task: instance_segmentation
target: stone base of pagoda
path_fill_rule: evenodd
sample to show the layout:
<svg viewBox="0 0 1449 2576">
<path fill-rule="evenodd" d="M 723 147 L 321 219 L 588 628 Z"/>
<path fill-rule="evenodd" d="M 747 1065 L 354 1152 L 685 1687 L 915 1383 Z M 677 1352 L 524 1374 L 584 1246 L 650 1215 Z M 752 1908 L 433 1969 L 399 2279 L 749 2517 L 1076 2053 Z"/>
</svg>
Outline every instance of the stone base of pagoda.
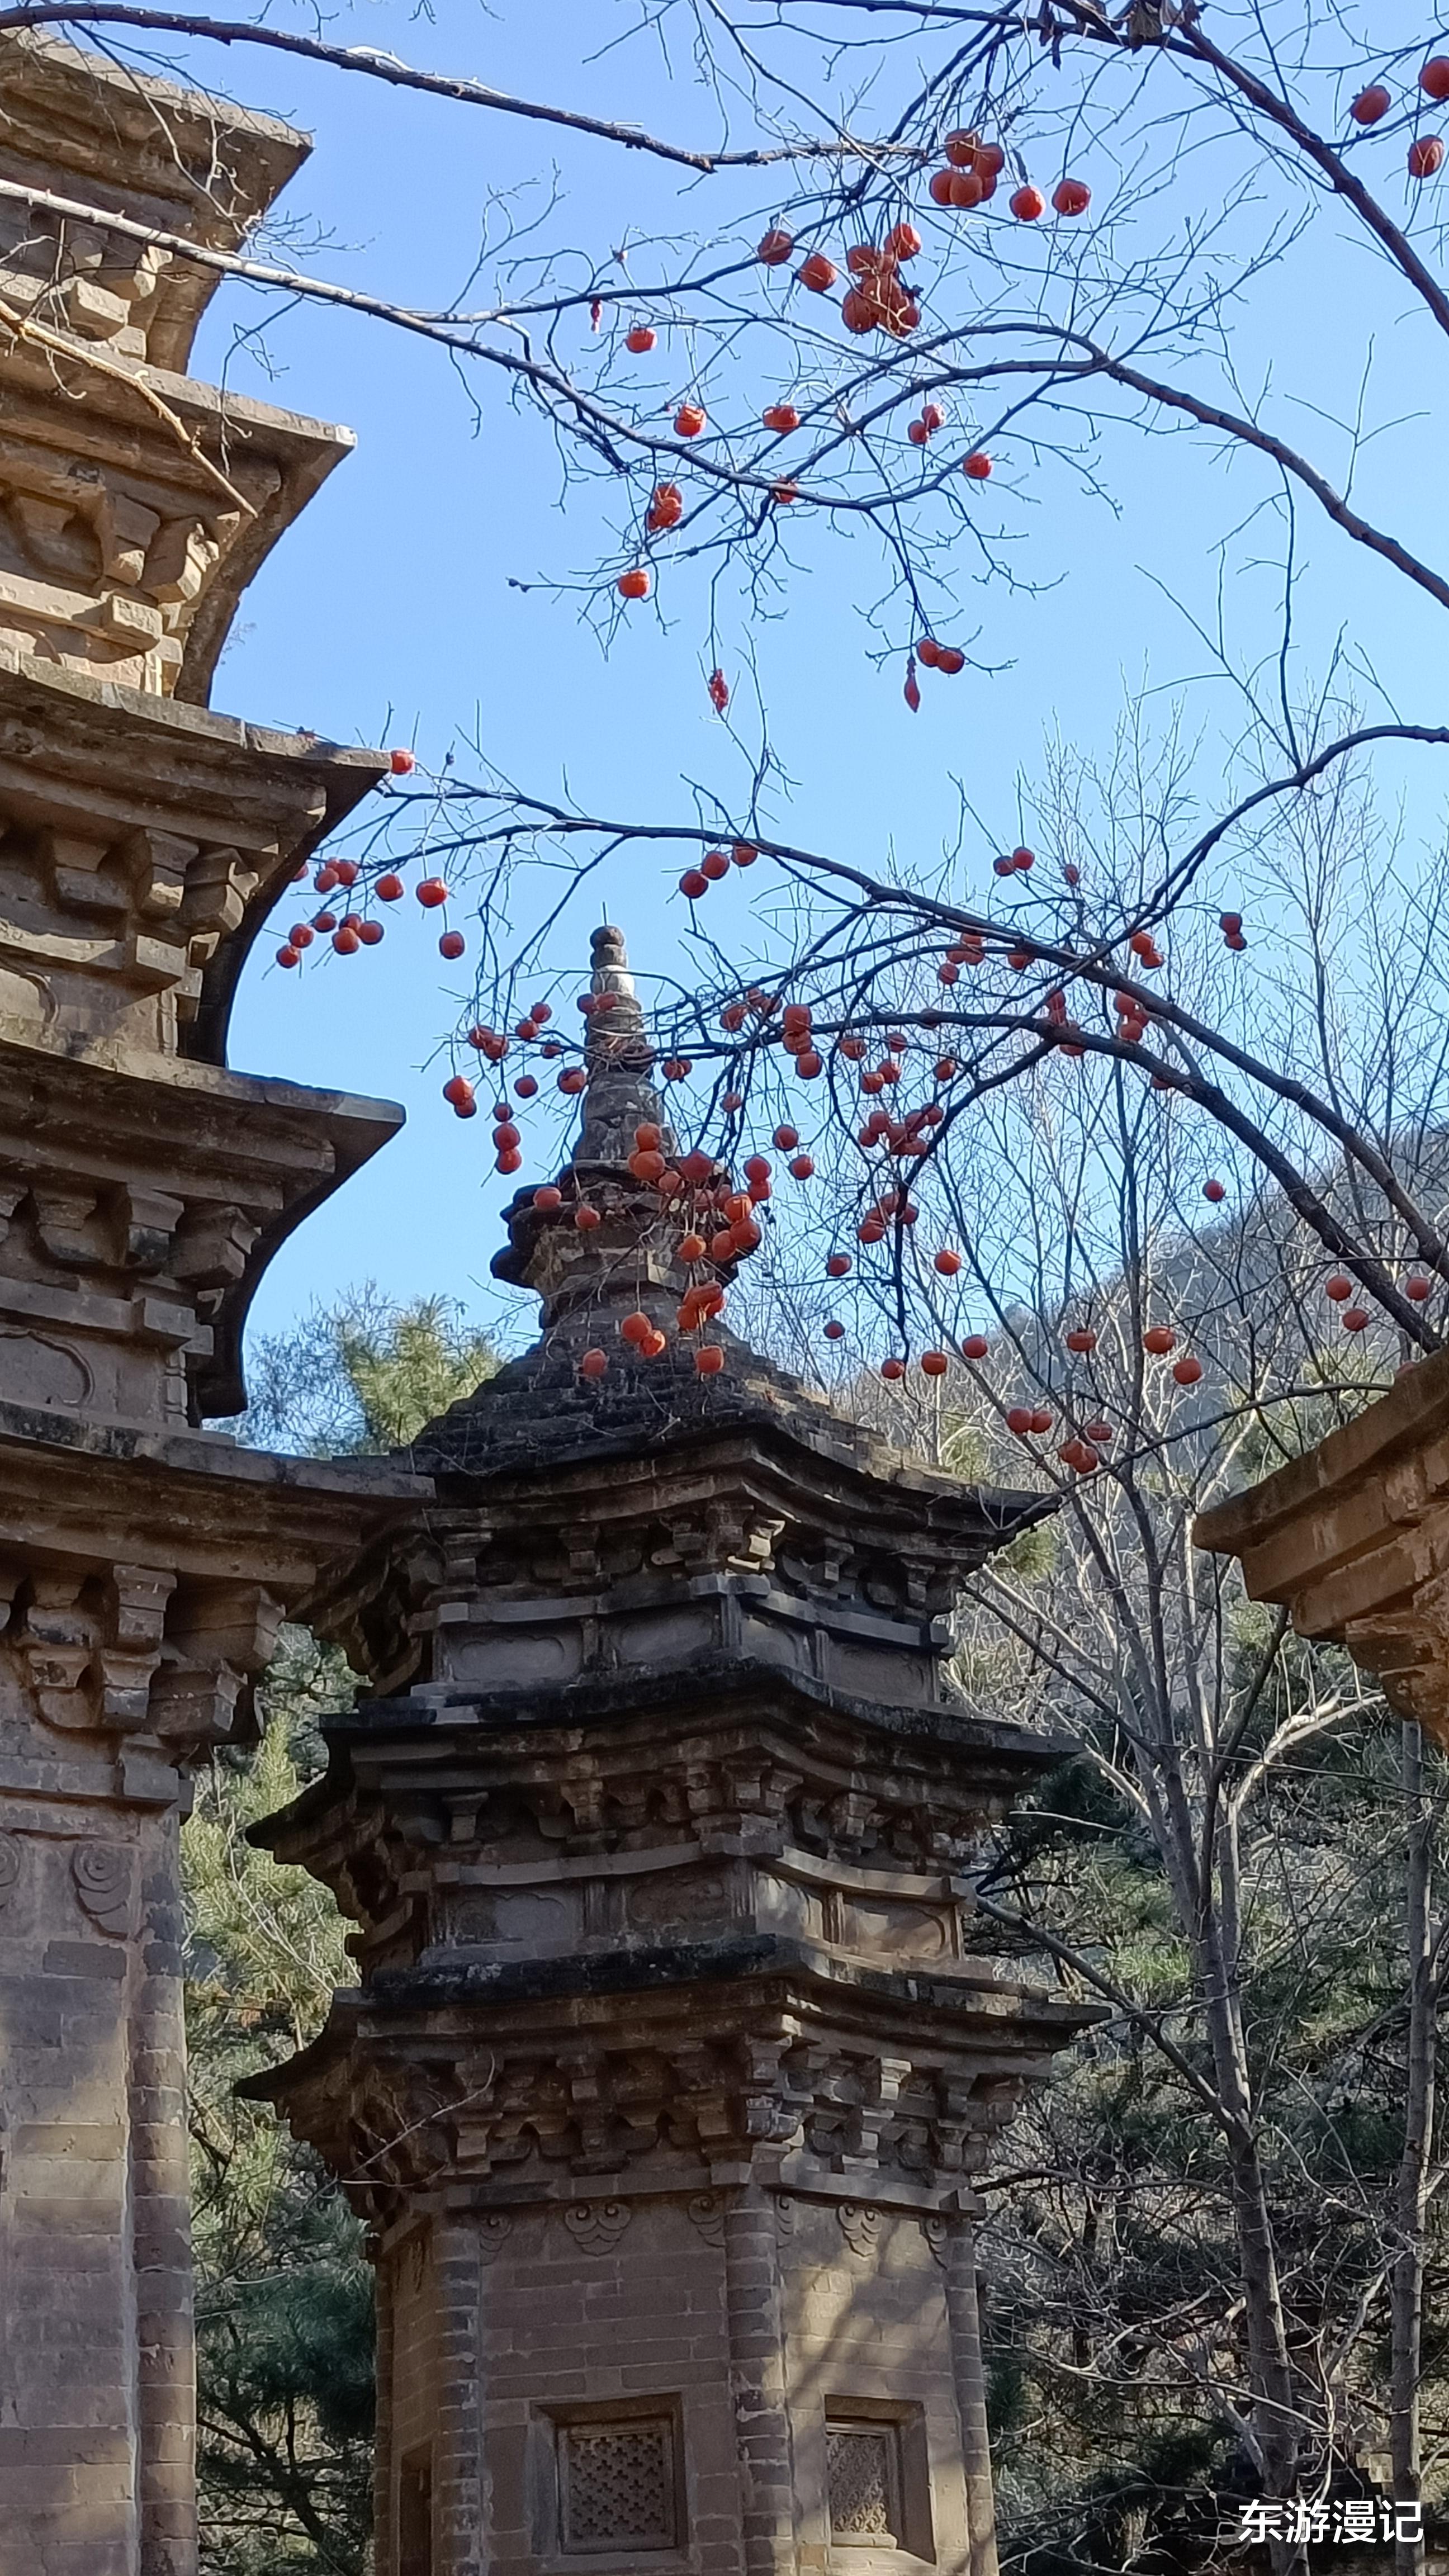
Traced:
<svg viewBox="0 0 1449 2576">
<path fill-rule="evenodd" d="M 970 2220 L 897 2195 L 859 2201 L 846 2183 L 799 2193 L 771 2187 L 745 2168 L 703 2190 L 658 2191 L 632 2175 L 484 2208 L 449 2190 L 390 2229 L 378 2252 L 380 2416 L 387 2438 L 377 2457 L 376 2576 L 638 2576 L 805 2576 L 805 2571 L 993 2576 L 995 2550 Z"/>
<path fill-rule="evenodd" d="M 391 1970 L 336 1998 L 326 2031 L 287 2066 L 247 2080 L 247 2095 L 277 2101 L 333 2168 L 374 2232 L 380 2315 L 377 2576 L 783 2576 L 876 2575 L 992 2576 L 993 2527 L 975 2285 L 972 2178 L 1026 2086 L 1086 2014 L 966 1961 L 947 1974 L 885 1970 L 825 1946 L 738 1935 L 627 1956 Z"/>
</svg>

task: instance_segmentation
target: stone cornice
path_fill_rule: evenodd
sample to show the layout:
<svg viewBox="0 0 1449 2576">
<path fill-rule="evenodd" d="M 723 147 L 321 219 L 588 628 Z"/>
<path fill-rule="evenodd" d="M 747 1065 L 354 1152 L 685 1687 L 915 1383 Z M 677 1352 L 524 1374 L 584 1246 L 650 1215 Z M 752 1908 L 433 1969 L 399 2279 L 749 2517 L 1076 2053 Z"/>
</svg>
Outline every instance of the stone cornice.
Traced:
<svg viewBox="0 0 1449 2576">
<path fill-rule="evenodd" d="M 398 2215 L 405 2194 L 444 2183 L 498 2204 L 547 2195 L 561 2178 L 632 2171 L 640 2186 L 690 2183 L 725 2164 L 776 2182 L 788 2157 L 793 2189 L 851 2177 L 861 2199 L 902 2180 L 937 2200 L 978 2174 L 1027 2086 L 1044 2076 L 1053 2053 L 1102 2017 L 1102 2007 L 1071 2005 L 981 1969 L 948 1976 L 893 1972 L 791 1939 L 726 1937 L 612 1959 L 521 1963 L 501 1972 L 437 1972 L 375 1977 L 368 1989 L 338 1994 L 326 2031 L 284 2066 L 243 2079 L 241 2096 L 276 2103 L 298 2134 L 319 2146 L 357 2206 L 381 2225 Z"/>
<path fill-rule="evenodd" d="M 45 1791 L 63 1743 L 70 1789 L 84 1789 L 120 1746 L 147 1798 L 164 1803 L 179 1796 L 179 1770 L 212 1744 L 251 1736 L 253 1685 L 274 1648 L 279 1623 L 305 1594 L 324 1552 L 358 1545 L 378 1525 L 419 1500 L 416 1481 L 372 1469 L 273 1457 L 202 1435 L 145 1433 L 37 1407 L 0 1402 L 0 1664 L 30 1693 L 46 1757 L 31 1761 L 32 1789 Z"/>
<path fill-rule="evenodd" d="M 600 1523 L 616 1529 L 631 1516 L 687 1509 L 690 1496 L 733 1497 L 739 1510 L 774 1514 L 786 1529 L 808 1529 L 846 1553 L 896 1554 L 913 1564 L 920 1607 L 941 1610 L 987 1554 L 1055 1510 L 1053 1495 L 973 1486 L 904 1456 L 723 1329 L 716 1330 L 727 1364 L 717 1378 L 700 1379 L 687 1343 L 643 1364 L 620 1352 L 604 1391 L 580 1382 L 572 1336 L 557 1333 L 502 1370 L 419 1437 L 406 1455 L 437 1482 L 441 1504 L 482 1531 Z"/>
<path fill-rule="evenodd" d="M 138 74 L 42 33 L 0 35 L 0 634 L 41 660 L 204 704 L 241 593 L 281 534 L 353 442 L 349 432 L 192 379 L 184 372 L 197 322 L 220 277 L 152 235 L 224 248 L 239 243 L 309 149 L 292 129 Z M 114 230 L 104 218 L 120 213 L 143 229 L 140 239 Z"/>
<path fill-rule="evenodd" d="M 370 1531 L 426 1502 L 427 1482 L 376 1459 L 321 1461 L 247 1449 L 223 1436 L 190 1431 L 150 1432 L 51 1409 L 0 1401 L 0 1548 L 21 1542 L 102 1566 L 114 1558 L 116 1521 L 126 1521 L 186 1573 L 216 1572 L 229 1565 L 249 1576 L 265 1564 L 294 1601 L 299 1600 L 326 1554 L 361 1544 Z"/>
<path fill-rule="evenodd" d="M 0 1279 L 0 1317 L 8 1294 L 32 1310 L 42 1293 L 50 1323 L 73 1321 L 72 1345 L 83 1359 L 92 1332 L 115 1330 L 109 1318 L 117 1297 L 165 1297 L 194 1317 L 191 1398 L 197 1416 L 233 1413 L 242 1408 L 241 1337 L 250 1302 L 269 1261 L 298 1223 L 396 1132 L 402 1115 L 393 1105 L 232 1073 L 208 1065 L 120 1049 L 102 1064 L 7 1037 L 0 1019 L 0 1240 L 11 1227 L 54 1244 L 60 1260 L 47 1293 L 34 1276 L 12 1288 Z M 62 1239 L 46 1220 L 51 1208 L 63 1213 Z"/>
<path fill-rule="evenodd" d="M 42 639 L 63 663 L 117 672 L 157 693 L 204 705 L 242 591 L 288 526 L 355 443 L 350 432 L 114 354 L 47 329 L 37 346 L 22 342 L 0 354 L 0 498 L 20 502 L 26 551 L 19 565 L 0 562 L 0 628 Z M 56 437 L 57 397 L 66 401 L 63 444 Z M 0 312 L 10 302 L 0 261 Z"/>
<path fill-rule="evenodd" d="M 859 1891 L 861 1866 L 891 1903 L 904 1886 L 901 1937 L 929 1889 L 946 1909 L 931 1918 L 948 1953 L 956 1938 L 957 1872 L 976 1861 L 986 1829 L 1063 1757 L 1063 1745 L 952 1706 L 899 1707 L 859 1698 L 763 1661 L 724 1656 L 672 1672 L 644 1666 L 609 1679 L 591 1677 L 566 1690 L 509 1693 L 466 1702 L 366 1701 L 351 1717 L 328 1722 L 329 1768 L 287 1807 L 250 1828 L 254 1843 L 326 1882 L 350 1917 L 412 1946 L 466 1937 L 452 1920 L 453 1891 L 471 1884 L 527 1885 L 658 1872 L 664 1911 L 693 1901 L 679 1869 L 735 1855 L 748 1865 L 732 1898 L 705 1890 L 715 1911 L 747 1913 L 758 1899 L 748 1877 L 755 1862 Z M 394 1920 L 403 1895 L 420 1908 L 405 1937 Z M 584 1945 L 582 1925 L 563 1936 Z"/>
<path fill-rule="evenodd" d="M 1240 1558 L 1249 1595 L 1286 1606 L 1299 1634 L 1345 1645 L 1357 1663 L 1378 1675 L 1393 1700 L 1449 1744 L 1449 1350 L 1411 1367 L 1389 1394 L 1254 1488 L 1199 1515 L 1193 1534 L 1199 1547 Z"/>
<path fill-rule="evenodd" d="M 117 1046 L 111 1027 L 117 1004 L 94 1008 L 131 975 L 177 989 L 181 1004 L 180 1044 L 189 1055 L 221 1064 L 234 990 L 252 944 L 299 865 L 386 771 L 383 755 L 264 728 L 38 660 L 0 639 L 0 825 L 80 845 L 59 874 L 47 873 L 38 911 L 1 918 L 0 970 L 31 976 L 44 1010 L 21 1034 L 42 1037 L 52 1024 L 63 1051 L 104 1057 Z M 77 981 L 75 1002 L 66 1005 L 67 977 Z"/>
<path fill-rule="evenodd" d="M 124 211 L 212 248 L 236 249 L 311 152 L 309 137 L 279 120 L 87 51 L 47 29 L 9 31 L 0 40 L 0 175 L 52 187 L 63 173 L 103 211 Z M 219 282 L 217 274 L 178 260 L 166 263 L 146 304 L 147 355 L 160 367 L 184 368 L 198 321 Z"/>
</svg>

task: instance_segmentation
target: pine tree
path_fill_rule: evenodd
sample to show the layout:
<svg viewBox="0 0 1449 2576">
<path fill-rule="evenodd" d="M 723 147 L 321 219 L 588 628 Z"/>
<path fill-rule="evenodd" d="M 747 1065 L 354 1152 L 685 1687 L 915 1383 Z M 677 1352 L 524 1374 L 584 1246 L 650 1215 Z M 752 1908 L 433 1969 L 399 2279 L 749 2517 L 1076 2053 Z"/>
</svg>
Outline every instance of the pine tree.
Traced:
<svg viewBox="0 0 1449 2576">
<path fill-rule="evenodd" d="M 235 2101 L 236 2080 L 303 2046 L 324 2020 L 334 1988 L 355 1981 L 342 1921 L 329 1894 L 303 1872 L 281 1866 L 245 1841 L 247 1825 L 285 1803 L 326 1760 L 320 1722 L 351 1707 L 358 1683 L 342 1658 L 299 1627 L 287 1627 L 258 1697 L 262 1736 L 255 1754 L 219 1754 L 198 1781 L 196 1808 L 182 1835 L 188 1914 L 187 1990 L 197 2303 L 201 2563 L 206 2576 L 363 2576 L 369 2560 L 373 2355 L 372 2283 L 357 2220 L 311 2150 L 293 2143 L 269 2109 Z M 242 1437 L 325 1455 L 398 1446 L 497 1365 L 485 1339 L 442 1297 L 393 1306 L 368 1288 L 262 1345 L 258 1400 L 242 1424 Z"/>
</svg>

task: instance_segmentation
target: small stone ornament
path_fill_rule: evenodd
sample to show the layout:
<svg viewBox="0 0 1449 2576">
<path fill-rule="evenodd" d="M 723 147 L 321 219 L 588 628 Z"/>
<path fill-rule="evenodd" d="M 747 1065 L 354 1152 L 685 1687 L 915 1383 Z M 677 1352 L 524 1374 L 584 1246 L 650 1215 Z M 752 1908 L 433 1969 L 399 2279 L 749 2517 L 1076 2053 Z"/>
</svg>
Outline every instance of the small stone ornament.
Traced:
<svg viewBox="0 0 1449 2576">
<path fill-rule="evenodd" d="M 490 2261 L 499 2253 L 511 2232 L 513 2221 L 507 2213 L 489 2213 L 483 2218 L 479 2230 L 479 2240 L 481 2256 L 484 2261 Z"/>
<path fill-rule="evenodd" d="M 725 2209 L 723 2200 L 718 2194 L 705 2192 L 694 2195 L 687 2204 L 688 2215 L 708 2244 L 716 2247 L 723 2246 L 725 2227 Z"/>
<path fill-rule="evenodd" d="M 880 2222 L 880 2211 L 872 2206 L 846 2202 L 839 2205 L 837 2214 L 842 2233 L 851 2252 L 863 2259 L 870 2257 L 876 2251 Z"/>
<path fill-rule="evenodd" d="M 583 2250 L 590 2253 L 601 2253 L 613 2250 L 628 2225 L 631 2213 L 627 2205 L 614 2201 L 599 2203 L 578 2202 L 564 2211 L 565 2225 Z"/>
<path fill-rule="evenodd" d="M 132 1854 L 123 1848 L 87 1840 L 74 1847 L 71 1865 L 74 1884 L 80 1905 L 99 1930 L 115 1938 L 126 1938 L 132 1928 L 134 1877 Z"/>
</svg>

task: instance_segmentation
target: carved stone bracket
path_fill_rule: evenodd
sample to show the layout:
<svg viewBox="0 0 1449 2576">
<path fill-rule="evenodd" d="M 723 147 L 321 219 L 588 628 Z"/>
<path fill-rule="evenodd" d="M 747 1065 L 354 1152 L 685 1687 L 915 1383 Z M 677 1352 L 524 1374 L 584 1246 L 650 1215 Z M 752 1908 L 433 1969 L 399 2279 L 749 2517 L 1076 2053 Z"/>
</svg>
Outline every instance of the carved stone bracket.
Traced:
<svg viewBox="0 0 1449 2576">
<path fill-rule="evenodd" d="M 39 1575 L 32 1584 L 23 1624 L 16 1639 L 42 1717 L 50 1724 L 67 1730 L 93 1726 L 96 1722 L 93 1697 L 86 1687 L 94 1651 L 94 1622 L 82 1606 L 83 1584 L 80 1579 Z"/>
<path fill-rule="evenodd" d="M 149 1733 L 173 1745 L 203 1746 L 232 1735 L 251 1682 L 274 1650 L 282 1607 L 259 1585 L 216 1584 L 179 1594 L 175 1574 L 146 1566 L 116 1565 L 107 1582 L 41 1573 L 32 1578 L 14 1640 L 43 1719 L 59 1729 Z"/>
<path fill-rule="evenodd" d="M 144 1727 L 148 1724 L 150 1686 L 160 1660 L 167 1605 L 176 1587 L 174 1574 L 135 1566 L 117 1566 L 112 1577 L 109 1639 L 97 1651 L 100 1685 L 100 1723 L 110 1727 Z"/>
<path fill-rule="evenodd" d="M 86 1268 L 96 1265 L 99 1247 L 90 1226 L 98 1204 L 94 1191 L 37 1186 L 31 1194 L 37 1232 L 45 1249 L 57 1263 L 68 1268 Z"/>
<path fill-rule="evenodd" d="M 184 1200 L 168 1193 L 129 1183 L 118 1194 L 119 1227 L 122 1239 L 122 1262 L 128 1268 L 147 1275 L 167 1267 L 174 1237 L 184 1212 Z"/>
<path fill-rule="evenodd" d="M 0 1830 L 0 1911 L 4 1910 L 17 1891 L 22 1871 L 24 1846 L 20 1836 L 7 1830 Z"/>
</svg>

